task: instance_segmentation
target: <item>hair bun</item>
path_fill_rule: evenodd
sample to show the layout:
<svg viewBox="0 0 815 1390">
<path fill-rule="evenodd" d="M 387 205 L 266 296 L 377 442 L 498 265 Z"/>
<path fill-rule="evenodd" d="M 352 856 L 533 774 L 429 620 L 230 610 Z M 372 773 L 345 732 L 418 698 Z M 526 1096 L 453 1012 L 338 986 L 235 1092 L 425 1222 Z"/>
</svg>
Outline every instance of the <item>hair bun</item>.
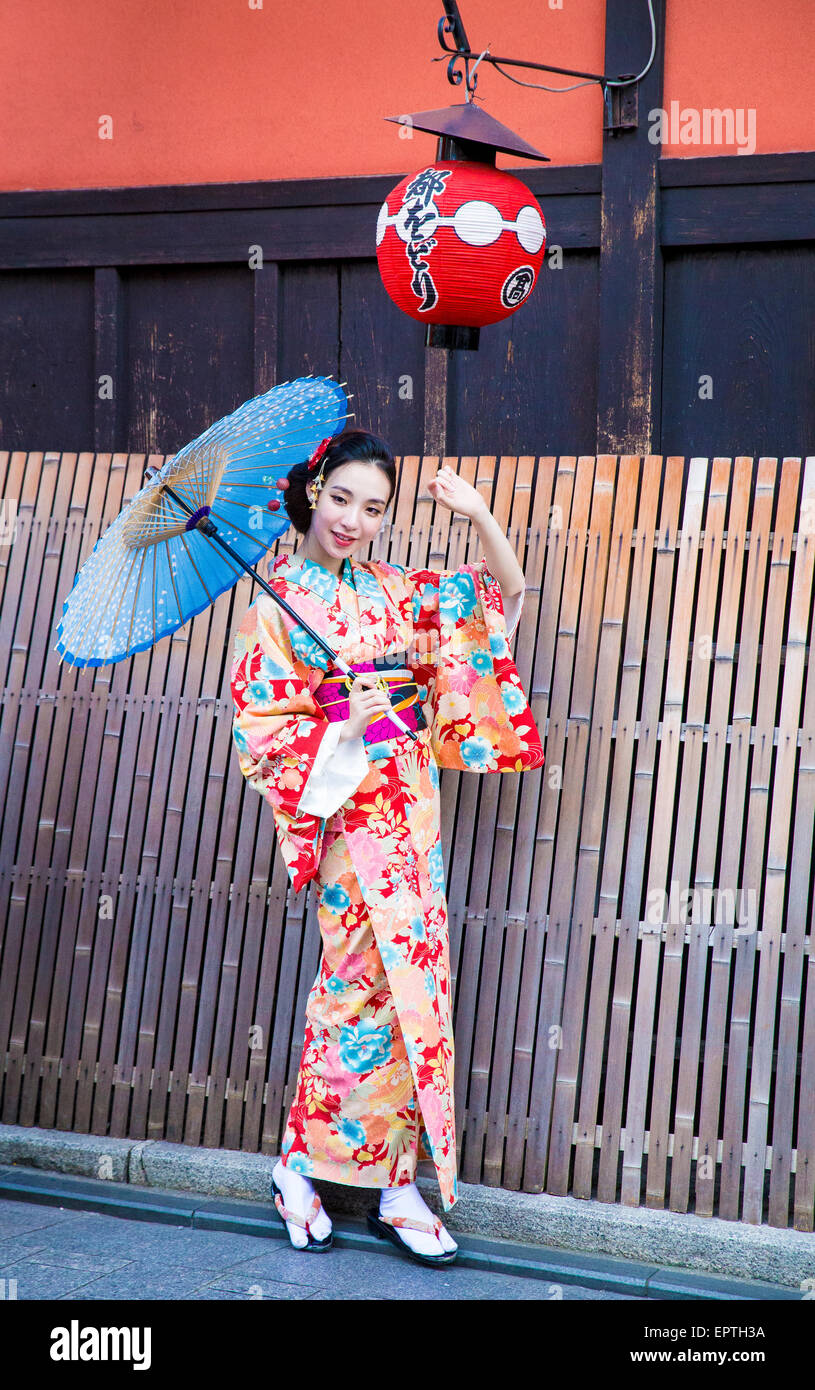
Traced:
<svg viewBox="0 0 815 1390">
<path fill-rule="evenodd" d="M 286 489 L 285 508 L 291 522 L 297 531 L 304 535 L 309 530 L 313 513 L 307 491 L 317 472 L 321 472 L 325 483 L 335 469 L 347 463 L 356 461 L 375 465 L 386 475 L 390 485 L 389 503 L 396 488 L 396 473 L 395 462 L 388 446 L 380 437 L 359 429 L 345 429 L 338 434 L 323 440 L 309 459 L 305 459 L 292 466 L 286 478 L 277 480 L 277 487 Z M 312 468 L 312 463 L 321 465 L 319 469 Z"/>
</svg>

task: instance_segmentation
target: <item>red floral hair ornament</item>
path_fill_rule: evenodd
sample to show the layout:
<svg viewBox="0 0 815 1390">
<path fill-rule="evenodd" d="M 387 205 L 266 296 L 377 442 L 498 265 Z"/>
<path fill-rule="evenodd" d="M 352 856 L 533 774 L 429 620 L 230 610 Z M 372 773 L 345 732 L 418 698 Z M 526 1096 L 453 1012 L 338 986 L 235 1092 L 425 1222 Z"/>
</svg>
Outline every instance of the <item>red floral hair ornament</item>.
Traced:
<svg viewBox="0 0 815 1390">
<path fill-rule="evenodd" d="M 322 440 L 313 453 L 308 461 L 307 468 L 308 474 L 312 473 L 324 455 L 332 441 L 330 437 Z M 310 500 L 310 506 L 313 511 L 318 503 L 318 498 L 324 482 L 324 463 L 323 463 L 313 485 L 313 491 Z"/>
<path fill-rule="evenodd" d="M 330 437 L 321 441 L 316 448 L 309 459 L 307 467 L 309 472 L 313 471 L 319 461 L 332 441 Z"/>
<path fill-rule="evenodd" d="M 307 461 L 307 469 L 309 473 L 313 472 L 322 457 L 331 443 L 333 438 L 329 437 L 321 441 Z M 287 489 L 290 481 L 286 478 L 279 478 L 276 483 L 276 487 L 281 490 Z M 278 510 L 281 504 L 278 500 L 272 500 L 267 503 L 268 510 Z M 321 485 L 321 478 L 317 483 L 318 489 Z M 312 502 L 312 509 L 317 504 Z"/>
</svg>

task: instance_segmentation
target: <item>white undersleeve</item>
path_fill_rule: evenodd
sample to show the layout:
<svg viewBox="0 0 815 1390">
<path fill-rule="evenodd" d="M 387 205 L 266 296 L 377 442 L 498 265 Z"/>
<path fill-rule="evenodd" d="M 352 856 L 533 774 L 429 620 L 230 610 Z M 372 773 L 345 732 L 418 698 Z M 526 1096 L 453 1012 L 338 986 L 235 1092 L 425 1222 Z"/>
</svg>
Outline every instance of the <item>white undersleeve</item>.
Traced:
<svg viewBox="0 0 815 1390">
<path fill-rule="evenodd" d="M 361 735 L 339 743 L 339 737 L 347 721 L 331 721 L 323 737 L 297 808 L 298 813 L 306 813 L 326 818 L 334 814 L 358 787 L 368 774 L 369 766 L 365 743 Z"/>
<path fill-rule="evenodd" d="M 335 813 L 355 791 L 368 774 L 369 765 L 366 747 L 362 736 L 340 742 L 339 737 L 347 721 L 332 721 L 322 740 L 311 771 L 297 807 L 298 814 L 305 813 L 327 818 Z M 503 599 L 507 639 L 511 639 L 518 622 L 524 597 L 522 593 Z"/>
<path fill-rule="evenodd" d="M 509 642 L 513 634 L 519 619 L 524 595 L 523 592 L 516 595 L 505 598 L 502 593 L 502 600 L 504 611 L 507 639 Z"/>
</svg>

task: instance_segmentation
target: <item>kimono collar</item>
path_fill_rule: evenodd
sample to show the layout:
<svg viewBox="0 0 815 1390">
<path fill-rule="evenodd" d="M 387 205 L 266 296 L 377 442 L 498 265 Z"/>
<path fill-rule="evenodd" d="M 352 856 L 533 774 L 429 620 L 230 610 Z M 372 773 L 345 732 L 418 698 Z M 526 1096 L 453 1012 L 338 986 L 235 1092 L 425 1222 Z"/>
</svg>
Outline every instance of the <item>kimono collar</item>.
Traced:
<svg viewBox="0 0 815 1390">
<path fill-rule="evenodd" d="M 269 579 L 273 582 L 275 577 L 294 587 L 309 591 L 330 609 L 340 608 L 349 621 L 351 633 L 361 639 L 360 620 L 360 606 L 364 603 L 385 625 L 384 650 L 389 650 L 396 638 L 397 631 L 401 632 L 399 609 L 404 590 L 404 581 L 401 574 L 387 574 L 344 557 L 340 576 L 312 560 L 303 561 L 284 553 L 276 557 L 269 568 Z M 326 655 L 298 624 L 289 629 L 289 639 L 298 656 L 308 664 L 326 669 L 330 663 Z M 296 609 L 296 595 L 291 595 Z"/>
<path fill-rule="evenodd" d="M 359 602 L 364 600 L 366 604 L 385 612 L 387 601 L 380 578 L 366 566 L 354 561 L 348 556 L 343 557 L 340 575 L 313 560 L 302 560 L 283 553 L 274 560 L 269 576 L 279 576 L 287 582 L 308 590 L 329 604 L 337 603 L 349 617 L 356 621 Z"/>
<path fill-rule="evenodd" d="M 300 559 L 284 553 L 276 557 L 272 566 L 272 574 L 284 577 L 287 582 L 309 590 L 325 600 L 335 601 L 338 597 L 337 590 L 339 586 L 341 596 L 343 589 L 355 589 L 355 573 L 350 557 L 343 557 L 340 575 L 311 559 Z"/>
</svg>

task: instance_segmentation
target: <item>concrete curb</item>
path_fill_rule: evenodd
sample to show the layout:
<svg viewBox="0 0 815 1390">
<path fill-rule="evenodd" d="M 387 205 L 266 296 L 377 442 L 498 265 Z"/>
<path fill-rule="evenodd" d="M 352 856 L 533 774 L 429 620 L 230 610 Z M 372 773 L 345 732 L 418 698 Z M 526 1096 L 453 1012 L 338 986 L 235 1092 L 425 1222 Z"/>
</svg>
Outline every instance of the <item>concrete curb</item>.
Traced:
<svg viewBox="0 0 815 1390">
<path fill-rule="evenodd" d="M 576 1253 L 493 1238 L 458 1233 L 457 1267 L 547 1282 L 546 1298 L 554 1297 L 563 1286 L 575 1285 L 601 1292 L 610 1292 L 624 1299 L 708 1302 L 800 1301 L 802 1292 L 778 1285 L 696 1273 L 630 1261 L 617 1257 Z M 0 1197 L 138 1221 L 260 1237 L 285 1244 L 288 1240 L 270 1201 L 257 1202 L 241 1198 L 220 1198 L 64 1174 L 22 1166 L 0 1164 Z M 387 1259 L 401 1259 L 388 1244 L 384 1249 L 363 1222 L 332 1211 L 335 1247 L 377 1253 Z M 493 1297 L 500 1295 L 500 1285 L 495 1285 Z"/>
<path fill-rule="evenodd" d="M 453 1235 L 459 1233 L 572 1252 L 628 1260 L 683 1272 L 757 1281 L 804 1292 L 804 1280 L 815 1280 L 815 1234 L 640 1207 L 632 1207 L 459 1183 L 459 1200 L 447 1214 L 443 1211 L 431 1161 L 420 1164 L 417 1183 L 428 1206 L 441 1217 Z M 272 1155 L 195 1147 L 177 1143 L 101 1136 L 0 1124 L 0 1163 L 152 1188 L 268 1202 Z M 373 1189 L 313 1180 L 331 1212 L 361 1219 L 372 1204 Z"/>
</svg>

